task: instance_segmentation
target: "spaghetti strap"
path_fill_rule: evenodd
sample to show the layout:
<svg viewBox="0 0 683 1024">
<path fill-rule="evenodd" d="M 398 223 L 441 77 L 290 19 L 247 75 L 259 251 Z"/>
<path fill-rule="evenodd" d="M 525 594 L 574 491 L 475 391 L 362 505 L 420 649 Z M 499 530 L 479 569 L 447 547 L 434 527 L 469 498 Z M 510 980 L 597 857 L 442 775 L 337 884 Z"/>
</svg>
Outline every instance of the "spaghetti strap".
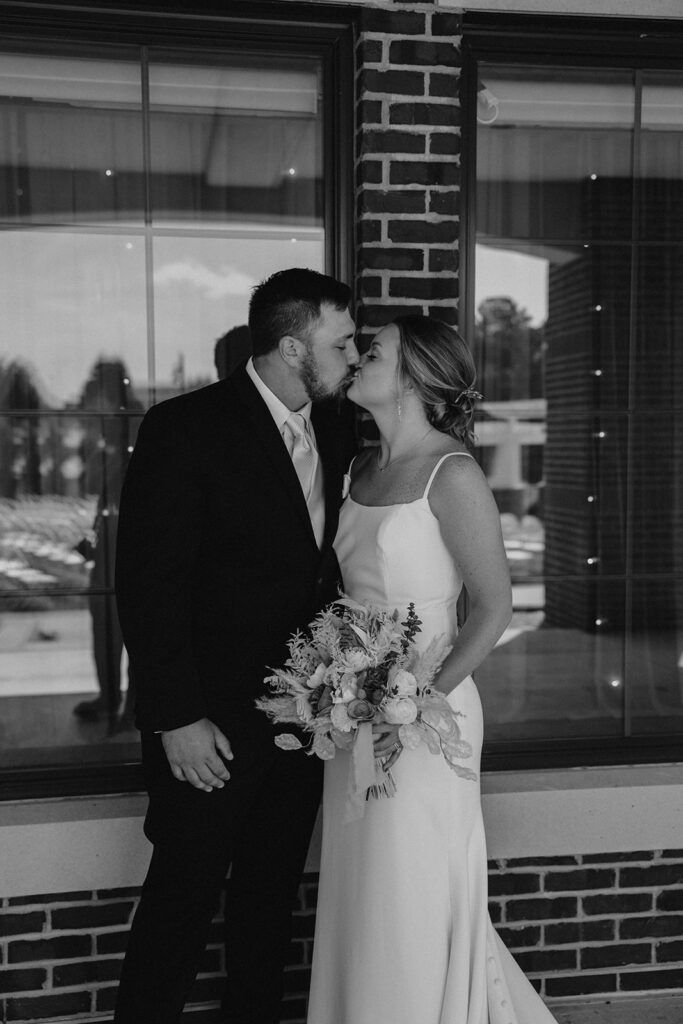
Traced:
<svg viewBox="0 0 683 1024">
<path fill-rule="evenodd" d="M 447 453 L 440 458 L 430 474 L 423 496 L 423 500 L 428 497 L 430 489 L 439 469 L 445 460 L 453 456 L 463 456 L 471 459 L 474 457 L 466 452 L 457 451 Z"/>
<path fill-rule="evenodd" d="M 352 468 L 357 456 L 354 456 L 349 464 L 348 468 L 343 477 L 342 488 L 342 500 L 344 500 L 350 496 L 351 484 L 351 478 Z"/>
</svg>

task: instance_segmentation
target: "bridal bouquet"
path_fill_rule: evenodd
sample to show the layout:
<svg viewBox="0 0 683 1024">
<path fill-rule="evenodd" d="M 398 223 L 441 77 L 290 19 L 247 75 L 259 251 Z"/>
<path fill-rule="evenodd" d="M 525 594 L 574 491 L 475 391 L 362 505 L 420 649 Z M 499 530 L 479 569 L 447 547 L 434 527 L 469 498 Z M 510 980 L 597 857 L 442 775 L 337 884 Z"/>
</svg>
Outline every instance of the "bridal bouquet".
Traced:
<svg viewBox="0 0 683 1024">
<path fill-rule="evenodd" d="M 343 596 L 316 616 L 305 633 L 298 632 L 288 641 L 289 657 L 284 666 L 265 679 L 272 695 L 257 700 L 257 707 L 268 715 L 274 723 L 293 723 L 310 735 L 306 751 L 323 759 L 333 758 L 337 749 L 352 750 L 351 797 L 392 796 L 396 786 L 382 759 L 374 758 L 371 727 L 374 722 L 399 726 L 399 742 L 410 751 L 423 742 L 433 754 L 443 756 L 450 768 L 466 779 L 476 779 L 475 773 L 458 762 L 471 756 L 471 746 L 462 739 L 458 721 L 460 714 L 451 707 L 444 694 L 430 686 L 451 648 L 443 638 L 435 638 L 421 654 L 413 641 L 421 626 L 412 603 L 402 623 L 398 615 L 368 607 Z M 275 736 L 275 744 L 284 749 L 298 749 L 306 745 L 291 732 Z"/>
</svg>

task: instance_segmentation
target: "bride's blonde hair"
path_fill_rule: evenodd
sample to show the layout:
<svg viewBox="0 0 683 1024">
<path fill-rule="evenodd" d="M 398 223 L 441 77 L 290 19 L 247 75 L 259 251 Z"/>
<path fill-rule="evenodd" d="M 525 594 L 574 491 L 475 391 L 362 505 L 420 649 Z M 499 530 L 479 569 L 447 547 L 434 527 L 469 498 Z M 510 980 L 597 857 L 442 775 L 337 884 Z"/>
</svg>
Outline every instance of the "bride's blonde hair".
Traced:
<svg viewBox="0 0 683 1024">
<path fill-rule="evenodd" d="M 398 371 L 402 380 L 410 383 L 421 401 L 429 423 L 438 430 L 455 438 L 469 447 L 475 442 L 472 427 L 476 399 L 482 397 L 474 388 L 476 373 L 474 362 L 466 343 L 457 331 L 441 321 L 425 316 L 409 315 L 397 317 L 394 322 L 398 329 L 400 338 L 398 361 Z"/>
</svg>

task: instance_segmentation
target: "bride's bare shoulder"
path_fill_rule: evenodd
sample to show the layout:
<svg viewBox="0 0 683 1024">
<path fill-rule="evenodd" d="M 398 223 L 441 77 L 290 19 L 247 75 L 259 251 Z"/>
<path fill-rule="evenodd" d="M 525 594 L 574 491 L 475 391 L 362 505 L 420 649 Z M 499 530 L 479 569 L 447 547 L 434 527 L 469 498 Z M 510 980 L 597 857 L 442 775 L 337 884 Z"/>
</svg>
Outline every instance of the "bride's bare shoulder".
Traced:
<svg viewBox="0 0 683 1024">
<path fill-rule="evenodd" d="M 452 507 L 453 500 L 464 501 L 480 499 L 491 494 L 487 480 L 477 461 L 464 447 L 458 448 L 454 447 L 444 454 L 433 479 L 429 492 L 430 504 L 437 506 L 447 504 Z"/>
</svg>

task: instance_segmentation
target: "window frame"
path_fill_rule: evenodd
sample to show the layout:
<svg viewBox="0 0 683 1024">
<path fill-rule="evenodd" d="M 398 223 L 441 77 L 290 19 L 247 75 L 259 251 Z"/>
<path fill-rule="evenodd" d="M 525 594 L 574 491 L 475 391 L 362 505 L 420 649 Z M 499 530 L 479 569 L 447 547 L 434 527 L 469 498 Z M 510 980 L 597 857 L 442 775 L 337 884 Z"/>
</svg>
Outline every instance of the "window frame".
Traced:
<svg viewBox="0 0 683 1024">
<path fill-rule="evenodd" d="M 0 2 L 3 25 L 2 49 L 26 52 L 49 52 L 57 42 L 88 54 L 88 46 L 104 43 L 108 49 L 138 47 L 141 57 L 146 48 L 218 54 L 248 48 L 266 56 L 317 58 L 321 62 L 325 116 L 323 131 L 323 198 L 326 272 L 354 285 L 353 153 L 354 105 L 353 50 L 357 12 L 344 7 L 313 2 L 288 4 L 238 0 L 230 5 L 228 14 L 221 0 L 189 0 L 173 5 L 173 11 L 141 8 L 123 11 L 117 0 L 99 0 L 95 5 L 79 8 L 63 0 L 46 3 Z M 0 768 L 0 801 L 134 792 L 145 789 L 140 760 L 113 762 L 100 760 L 79 764 Z"/>
<path fill-rule="evenodd" d="M 460 328 L 465 337 L 473 337 L 475 315 L 474 288 L 476 227 L 476 100 L 479 63 L 525 66 L 598 67 L 634 72 L 675 70 L 683 73 L 683 22 L 669 19 L 574 17 L 546 15 L 494 14 L 472 12 L 463 14 L 463 67 L 460 88 L 462 115 L 462 171 L 461 188 L 464 199 L 461 216 Z M 489 771 L 680 763 L 683 749 L 683 734 L 675 732 L 648 735 L 612 737 L 566 738 L 484 743 L 482 770 Z M 627 566 L 623 575 L 624 580 L 644 577 Z M 630 634 L 624 630 L 624 644 Z"/>
</svg>

